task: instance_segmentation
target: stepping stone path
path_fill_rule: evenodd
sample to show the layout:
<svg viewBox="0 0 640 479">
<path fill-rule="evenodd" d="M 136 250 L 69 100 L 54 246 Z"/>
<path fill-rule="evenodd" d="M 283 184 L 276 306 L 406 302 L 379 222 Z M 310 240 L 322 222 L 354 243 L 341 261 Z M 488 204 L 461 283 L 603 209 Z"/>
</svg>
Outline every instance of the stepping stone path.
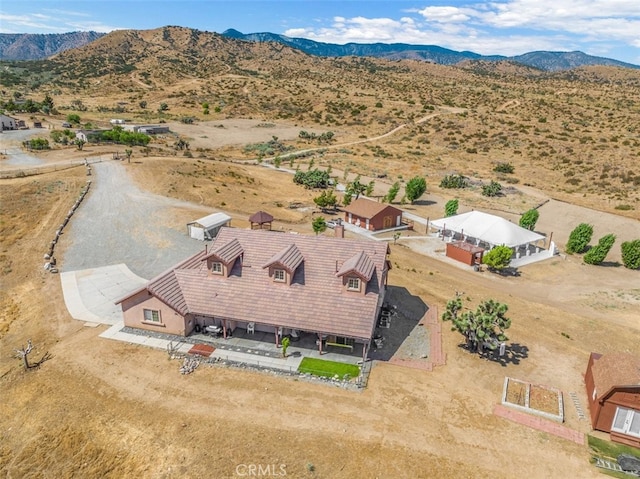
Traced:
<svg viewBox="0 0 640 479">
<path fill-rule="evenodd" d="M 573 392 L 570 392 L 569 394 L 574 405 L 576 409 L 579 419 L 582 420 L 586 419 L 578 398 L 577 393 Z"/>
</svg>

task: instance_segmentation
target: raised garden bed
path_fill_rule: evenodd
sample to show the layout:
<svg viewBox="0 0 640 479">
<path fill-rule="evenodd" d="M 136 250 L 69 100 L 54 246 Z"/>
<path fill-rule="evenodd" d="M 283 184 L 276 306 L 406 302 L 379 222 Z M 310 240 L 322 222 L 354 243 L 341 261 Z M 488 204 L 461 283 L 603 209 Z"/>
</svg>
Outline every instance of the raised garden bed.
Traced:
<svg viewBox="0 0 640 479">
<path fill-rule="evenodd" d="M 502 400 L 503 405 L 547 418 L 559 422 L 564 422 L 564 413 L 562 392 L 556 389 L 511 378 L 505 377 Z"/>
</svg>

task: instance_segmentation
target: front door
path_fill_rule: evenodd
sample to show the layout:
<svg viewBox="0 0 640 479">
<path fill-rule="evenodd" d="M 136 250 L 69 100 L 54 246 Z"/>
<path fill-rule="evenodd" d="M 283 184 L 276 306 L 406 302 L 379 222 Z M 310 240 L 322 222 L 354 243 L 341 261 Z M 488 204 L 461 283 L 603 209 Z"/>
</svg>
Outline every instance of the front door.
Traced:
<svg viewBox="0 0 640 479">
<path fill-rule="evenodd" d="M 383 219 L 383 229 L 391 228 L 393 223 L 393 219 L 392 216 L 385 216 Z"/>
</svg>

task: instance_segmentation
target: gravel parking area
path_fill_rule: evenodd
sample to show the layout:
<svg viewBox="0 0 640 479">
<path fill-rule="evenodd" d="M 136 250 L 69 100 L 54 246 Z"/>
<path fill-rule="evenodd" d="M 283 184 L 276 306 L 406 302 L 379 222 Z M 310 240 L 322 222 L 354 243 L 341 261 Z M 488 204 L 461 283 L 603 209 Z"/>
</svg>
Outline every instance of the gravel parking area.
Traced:
<svg viewBox="0 0 640 479">
<path fill-rule="evenodd" d="M 124 263 L 137 275 L 149 279 L 157 275 L 194 253 L 204 248 L 205 243 L 187 237 L 186 223 L 210 211 L 200 206 L 142 191 L 132 181 L 120 163 L 111 160 L 93 164 L 92 186 L 90 193 L 78 209 L 61 241 L 69 241 L 62 259 L 59 263 L 61 271 L 72 271 Z M 176 215 L 175 208 L 191 208 L 196 216 L 184 218 L 184 230 L 178 230 L 167 226 Z"/>
</svg>

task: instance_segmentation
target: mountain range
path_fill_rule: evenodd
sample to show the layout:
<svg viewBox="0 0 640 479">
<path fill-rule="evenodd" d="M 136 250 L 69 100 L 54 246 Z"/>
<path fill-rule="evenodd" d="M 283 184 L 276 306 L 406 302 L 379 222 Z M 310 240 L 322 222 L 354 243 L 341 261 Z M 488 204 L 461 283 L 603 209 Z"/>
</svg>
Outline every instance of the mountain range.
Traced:
<svg viewBox="0 0 640 479">
<path fill-rule="evenodd" d="M 387 44 L 383 43 L 361 44 L 357 43 L 337 44 L 318 42 L 302 38 L 294 38 L 268 32 L 245 34 L 233 29 L 228 29 L 221 35 L 233 39 L 259 43 L 272 42 L 283 44 L 311 55 L 325 57 L 342 57 L 346 56 L 367 57 L 374 57 L 392 60 L 409 59 L 424 61 L 445 65 L 454 65 L 459 63 L 479 60 L 492 62 L 503 61 L 510 61 L 546 71 L 556 71 L 567 70 L 583 66 L 594 65 L 615 66 L 640 70 L 640 66 L 602 57 L 592 56 L 579 51 L 569 52 L 535 51 L 516 56 L 482 55 L 468 51 L 456 51 L 433 45 L 416 45 L 401 43 Z M 0 34 L 0 60 L 35 60 L 47 58 L 65 51 L 87 45 L 106 34 L 95 32 L 72 32 L 61 34 Z"/>
</svg>

